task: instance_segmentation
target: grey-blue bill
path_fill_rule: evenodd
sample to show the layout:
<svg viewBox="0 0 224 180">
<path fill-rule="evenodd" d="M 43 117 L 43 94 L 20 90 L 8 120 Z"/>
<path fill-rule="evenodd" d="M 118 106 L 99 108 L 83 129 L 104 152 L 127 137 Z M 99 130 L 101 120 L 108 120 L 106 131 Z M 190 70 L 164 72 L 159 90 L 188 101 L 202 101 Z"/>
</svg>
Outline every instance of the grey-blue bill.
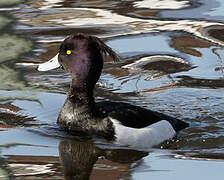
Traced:
<svg viewBox="0 0 224 180">
<path fill-rule="evenodd" d="M 53 58 L 46 62 L 38 65 L 38 71 L 46 71 L 58 68 L 59 66 L 60 68 L 60 65 L 58 61 L 58 53 L 57 55 L 53 57 Z"/>
</svg>

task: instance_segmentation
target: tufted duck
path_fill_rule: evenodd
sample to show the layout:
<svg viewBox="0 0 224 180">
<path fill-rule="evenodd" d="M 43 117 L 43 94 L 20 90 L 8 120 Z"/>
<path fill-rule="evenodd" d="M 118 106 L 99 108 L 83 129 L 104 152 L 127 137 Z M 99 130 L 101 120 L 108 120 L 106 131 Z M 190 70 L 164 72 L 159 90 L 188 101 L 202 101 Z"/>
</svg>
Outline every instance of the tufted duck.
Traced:
<svg viewBox="0 0 224 180">
<path fill-rule="evenodd" d="M 49 61 L 39 65 L 38 70 L 40 71 L 44 71 L 56 68 L 61 66 L 66 71 L 70 73 L 72 77 L 69 93 L 57 120 L 58 125 L 72 133 L 82 132 L 91 135 L 101 136 L 122 145 L 127 145 L 141 147 L 151 147 L 157 145 L 166 140 L 173 138 L 177 131 L 185 128 L 189 125 L 182 121 L 164 114 L 146 109 L 126 103 L 106 101 L 95 103 L 93 93 L 94 87 L 100 76 L 103 66 L 103 54 L 106 53 L 111 56 L 114 61 L 119 61 L 119 56 L 101 40 L 97 37 L 80 34 L 70 36 L 63 41 L 60 47 L 59 53 Z"/>
</svg>

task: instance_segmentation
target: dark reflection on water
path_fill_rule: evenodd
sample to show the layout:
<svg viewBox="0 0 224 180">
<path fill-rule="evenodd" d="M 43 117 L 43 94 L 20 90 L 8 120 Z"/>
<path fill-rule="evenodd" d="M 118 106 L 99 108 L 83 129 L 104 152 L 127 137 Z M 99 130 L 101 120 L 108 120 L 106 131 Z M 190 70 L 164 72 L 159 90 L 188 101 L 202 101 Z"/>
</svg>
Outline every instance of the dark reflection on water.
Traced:
<svg viewBox="0 0 224 180">
<path fill-rule="evenodd" d="M 208 87 L 215 88 L 224 87 L 224 79 L 204 79 L 194 78 L 187 76 L 179 76 L 177 77 L 182 79 L 179 81 L 179 85 L 181 86 L 196 87 Z"/>
<path fill-rule="evenodd" d="M 86 142 L 70 141 L 61 141 L 59 145 L 59 156 L 61 163 L 63 167 L 64 173 L 66 179 L 82 180 L 91 178 L 92 179 L 98 179 L 104 175 L 105 178 L 107 177 L 111 179 L 124 178 L 130 178 L 131 172 L 128 172 L 131 165 L 133 163 L 148 155 L 148 153 L 140 151 L 120 149 L 116 150 L 107 150 L 96 147 L 92 142 Z M 102 172 L 95 174 L 94 172 L 92 173 L 96 175 L 91 175 L 93 168 L 97 171 Z M 104 172 L 109 171 L 105 177 Z M 124 170 L 124 165 L 126 167 Z M 118 164 L 121 163 L 121 165 Z"/>
<path fill-rule="evenodd" d="M 82 1 L 60 0 L 55 1 L 41 0 L 27 2 L 11 0 L 3 1 L 0 4 L 0 138 L 1 154 L 9 157 L 9 166 L 18 179 L 48 178 L 57 179 L 63 179 L 62 168 L 68 179 L 77 176 L 87 179 L 95 179 L 128 178 L 139 179 L 139 171 L 144 171 L 144 166 L 149 166 L 152 160 L 152 165 L 156 171 L 152 173 L 147 171 L 142 173 L 141 179 L 148 179 L 148 172 L 159 177 L 166 171 L 167 179 L 175 179 L 174 173 L 183 176 L 177 165 L 170 170 L 173 174 L 169 174 L 168 167 L 164 168 L 163 165 L 171 162 L 179 164 L 179 159 L 195 159 L 198 169 L 203 169 L 204 174 L 209 173 L 200 160 L 213 160 L 218 167 L 217 160 L 223 161 L 224 147 L 223 133 L 224 123 L 223 81 L 224 77 L 224 45 L 223 2 L 219 0 L 201 0 L 197 1 L 191 0 L 180 1 L 174 0 L 110 1 L 106 0 L 98 1 Z M 111 149 L 111 145 L 105 144 L 102 149 L 97 141 L 73 141 L 69 135 L 61 132 L 55 124 L 58 114 L 65 99 L 70 80 L 70 76 L 61 70 L 57 70 L 49 72 L 36 72 L 36 64 L 47 60 L 56 54 L 61 41 L 68 35 L 75 32 L 80 32 L 100 37 L 110 46 L 117 51 L 122 58 L 121 62 L 113 64 L 110 58 L 105 57 L 105 63 L 102 75 L 96 89 L 97 101 L 104 100 L 125 101 L 151 109 L 166 113 L 189 122 L 192 126 L 179 133 L 175 139 L 158 146 L 150 156 L 145 151 L 126 149 Z M 169 160 L 163 157 L 157 159 L 157 153 L 172 155 Z M 196 177 L 188 173 L 187 180 Z M 58 163 L 59 152 L 63 167 Z M 183 166 L 190 161 L 180 161 Z M 158 148 L 168 149 L 169 151 L 159 151 Z M 192 166 L 188 166 L 188 171 L 194 170 Z M 158 168 L 155 164 L 159 164 Z"/>
</svg>

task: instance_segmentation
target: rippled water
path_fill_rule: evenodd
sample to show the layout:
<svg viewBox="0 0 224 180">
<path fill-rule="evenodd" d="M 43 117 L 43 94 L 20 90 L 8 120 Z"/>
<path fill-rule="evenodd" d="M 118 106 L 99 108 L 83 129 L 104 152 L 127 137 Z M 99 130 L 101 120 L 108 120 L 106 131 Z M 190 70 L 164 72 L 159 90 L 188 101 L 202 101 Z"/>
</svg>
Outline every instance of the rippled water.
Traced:
<svg viewBox="0 0 224 180">
<path fill-rule="evenodd" d="M 150 179 L 220 179 L 224 178 L 222 171 L 224 164 L 224 70 L 224 26 L 223 1 L 219 0 L 178 1 L 174 0 L 112 1 L 103 0 L 99 1 L 46 0 L 24 1 L 6 0 L 1 0 L 0 5 L 0 112 L 0 179 L 10 179 L 14 177 L 18 179 L 62 179 L 77 175 L 74 179 Z M 82 32 L 100 37 L 122 57 L 122 62 L 114 64 L 106 56 L 104 69 L 96 89 L 97 100 L 108 99 L 119 101 L 124 101 L 168 114 L 191 123 L 190 127 L 180 132 L 176 138 L 157 147 L 149 149 L 135 149 L 115 146 L 101 139 L 86 140 L 71 136 L 59 130 L 56 124 L 56 119 L 66 97 L 66 93 L 70 80 L 70 76 L 61 70 L 57 70 L 49 72 L 36 72 L 36 65 L 47 60 L 55 55 L 62 40 L 68 35 L 75 32 Z"/>
</svg>

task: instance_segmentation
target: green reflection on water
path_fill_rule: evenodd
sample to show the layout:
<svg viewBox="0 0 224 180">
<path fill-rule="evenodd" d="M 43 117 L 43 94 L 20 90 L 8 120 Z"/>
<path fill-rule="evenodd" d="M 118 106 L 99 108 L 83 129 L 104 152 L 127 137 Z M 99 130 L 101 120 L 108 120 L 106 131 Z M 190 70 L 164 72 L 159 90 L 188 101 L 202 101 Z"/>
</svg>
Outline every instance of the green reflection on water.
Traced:
<svg viewBox="0 0 224 180">
<path fill-rule="evenodd" d="M 24 80 L 23 75 L 21 72 L 14 68 L 14 65 L 9 61 L 14 60 L 19 61 L 19 57 L 24 54 L 29 53 L 32 49 L 33 43 L 29 40 L 14 34 L 13 31 L 12 26 L 6 26 L 13 23 L 14 22 L 13 17 L 8 14 L 9 15 L 0 15 L 0 33 L 0 46 L 0 81 L 1 81 L 0 85 L 0 89 L 6 89 L 8 90 L 17 89 L 19 90 L 26 89 L 26 83 Z M 0 0 L 0 6 L 7 3 L 5 1 Z M 8 4 L 13 2 L 11 1 L 10 0 Z"/>
<path fill-rule="evenodd" d="M 8 180 L 9 178 L 6 172 L 5 170 L 4 172 L 4 170 L 0 168 L 0 176 L 1 180 Z"/>
<path fill-rule="evenodd" d="M 0 0 L 0 7 L 5 7 L 12 6 L 17 4 L 22 3 L 25 1 L 23 0 Z"/>
<path fill-rule="evenodd" d="M 10 35 L 6 34 L 0 36 L 0 63 L 5 61 L 17 58 L 22 54 L 27 53 L 30 51 L 31 51 L 31 47 L 32 45 L 31 41 L 20 38 L 14 35 Z"/>
<path fill-rule="evenodd" d="M 61 91 L 44 87 L 40 86 L 32 86 L 28 84 L 24 77 L 23 73 L 17 69 L 15 69 L 12 67 L 2 64 L 0 64 L 0 100 L 8 100 L 8 99 L 12 100 L 19 99 L 28 100 L 32 100 L 37 101 L 37 99 L 30 98 L 30 96 L 27 96 L 28 92 L 33 92 L 34 94 L 37 92 L 43 92 L 41 91 L 48 92 L 54 92 L 61 93 Z M 1 90 L 7 90 L 12 91 L 13 89 L 13 96 L 10 92 L 10 98 L 9 97 L 9 96 L 4 97 L 6 96 L 1 95 Z M 14 90 L 18 90 L 18 92 L 22 91 L 21 94 L 16 94 L 18 93 Z M 9 94 L 9 93 L 5 93 L 5 94 Z"/>
<path fill-rule="evenodd" d="M 8 180 L 13 178 L 11 177 L 13 176 L 9 175 L 9 171 L 7 166 L 4 160 L 4 158 L 3 160 L 0 156 L 0 179 L 3 180 Z"/>
<path fill-rule="evenodd" d="M 4 28 L 5 26 L 12 22 L 13 21 L 8 18 L 4 16 L 0 16 L 0 29 Z"/>
<path fill-rule="evenodd" d="M 0 79 L 1 83 L 0 84 L 0 89 L 24 89 L 25 85 L 25 82 L 19 80 L 19 73 L 15 71 L 15 70 L 8 67 L 4 65 L 0 65 L 0 75 L 1 73 Z"/>
</svg>

